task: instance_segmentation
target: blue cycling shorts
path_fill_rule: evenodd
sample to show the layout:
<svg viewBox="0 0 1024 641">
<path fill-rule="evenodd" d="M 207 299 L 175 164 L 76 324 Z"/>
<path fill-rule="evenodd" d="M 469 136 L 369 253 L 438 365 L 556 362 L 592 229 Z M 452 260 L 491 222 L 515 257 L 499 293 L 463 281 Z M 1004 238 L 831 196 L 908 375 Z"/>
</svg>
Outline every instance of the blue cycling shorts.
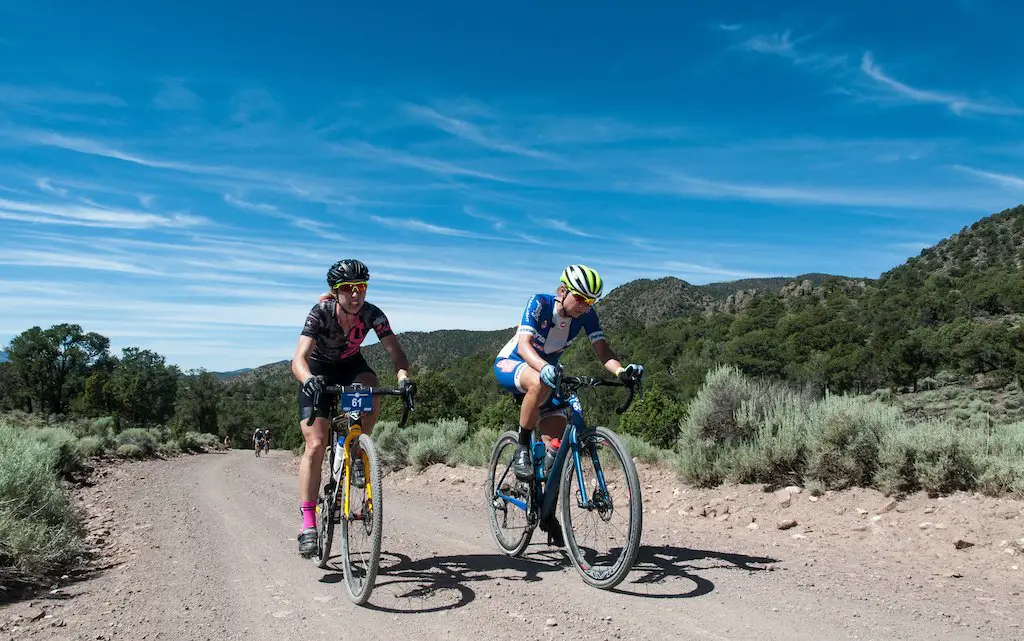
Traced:
<svg viewBox="0 0 1024 641">
<path fill-rule="evenodd" d="M 523 368 L 531 367 L 525 361 L 511 358 L 499 357 L 495 360 L 493 367 L 493 372 L 497 381 L 502 388 L 514 394 L 524 394 L 525 390 L 520 386 L 520 378 Z"/>
</svg>

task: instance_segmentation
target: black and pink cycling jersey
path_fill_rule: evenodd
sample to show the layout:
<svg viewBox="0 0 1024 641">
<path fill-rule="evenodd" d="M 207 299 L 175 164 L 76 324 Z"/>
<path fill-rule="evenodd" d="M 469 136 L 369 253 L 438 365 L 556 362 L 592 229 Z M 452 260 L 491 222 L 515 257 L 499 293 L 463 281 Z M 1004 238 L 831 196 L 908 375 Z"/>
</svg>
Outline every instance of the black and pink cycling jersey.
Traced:
<svg viewBox="0 0 1024 641">
<path fill-rule="evenodd" d="M 360 353 L 360 347 L 372 327 L 379 340 L 394 334 L 386 316 L 380 308 L 366 301 L 358 314 L 349 317 L 353 320 L 351 330 L 347 333 L 342 329 L 338 316 L 346 313 L 337 308 L 337 301 L 329 299 L 320 302 L 312 308 L 307 316 L 301 335 L 313 337 L 316 342 L 310 357 L 311 360 L 329 363 L 346 361 Z"/>
</svg>

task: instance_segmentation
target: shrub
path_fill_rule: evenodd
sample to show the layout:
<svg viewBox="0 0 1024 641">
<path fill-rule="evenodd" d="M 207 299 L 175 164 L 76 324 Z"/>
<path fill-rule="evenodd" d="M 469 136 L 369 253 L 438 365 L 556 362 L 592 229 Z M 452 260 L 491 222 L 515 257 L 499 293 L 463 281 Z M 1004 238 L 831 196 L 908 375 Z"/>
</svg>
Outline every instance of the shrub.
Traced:
<svg viewBox="0 0 1024 641">
<path fill-rule="evenodd" d="M 456 447 L 449 458 L 449 462 L 461 463 L 474 466 L 486 467 L 490 462 L 492 450 L 497 439 L 502 430 L 492 427 L 488 428 L 478 429 L 471 434 Z"/>
<path fill-rule="evenodd" d="M 93 457 L 102 455 L 108 448 L 108 443 L 102 438 L 98 436 L 83 436 L 77 440 L 76 446 L 79 454 L 85 458 Z"/>
<path fill-rule="evenodd" d="M 748 436 L 748 432 L 737 421 L 736 414 L 745 401 L 749 401 L 755 394 L 754 385 L 735 366 L 725 365 L 708 372 L 703 386 L 689 404 L 686 417 L 682 424 L 681 443 L 691 446 L 696 443 L 716 444 L 735 443 Z"/>
<path fill-rule="evenodd" d="M 377 448 L 383 471 L 392 471 L 406 467 L 409 463 L 408 453 L 410 442 L 410 433 L 403 429 L 399 429 L 397 421 L 379 421 L 374 428 L 373 437 Z"/>
<path fill-rule="evenodd" d="M 152 451 L 148 452 L 141 446 L 136 443 L 124 443 L 126 444 L 119 445 L 116 450 L 116 455 L 123 458 L 138 459 L 146 458 L 148 456 L 152 454 Z"/>
<path fill-rule="evenodd" d="M 984 468 L 983 455 L 980 444 L 962 435 L 960 427 L 947 423 L 924 423 L 891 433 L 883 440 L 880 452 L 880 465 L 875 481 L 880 490 L 889 494 L 900 494 L 923 490 L 932 496 L 974 488 L 980 471 Z"/>
<path fill-rule="evenodd" d="M 70 480 L 77 474 L 89 468 L 76 444 L 78 440 L 72 432 L 64 428 L 52 427 L 44 427 L 30 430 L 29 435 L 50 450 L 53 456 L 55 470 L 64 478 Z"/>
<path fill-rule="evenodd" d="M 202 452 L 203 448 L 198 438 L 196 432 L 186 432 L 174 438 L 174 442 L 177 446 L 178 450 L 185 453 Z"/>
<path fill-rule="evenodd" d="M 469 430 L 467 421 L 463 418 L 438 420 L 427 433 L 423 434 L 421 429 L 421 437 L 410 445 L 408 458 L 416 467 L 421 469 L 437 463 L 448 463 L 451 455 L 462 440 L 467 435 Z M 418 427 L 425 424 L 417 424 Z"/>
<path fill-rule="evenodd" d="M 884 404 L 847 397 L 828 396 L 812 407 L 809 417 L 807 478 L 818 481 L 828 489 L 842 489 L 853 486 L 869 486 L 877 469 L 880 443 L 887 434 L 902 427 L 905 422 L 899 409 Z"/>
<path fill-rule="evenodd" d="M 37 584 L 71 564 L 82 549 L 82 530 L 79 517 L 74 510 L 57 477 L 60 466 L 57 452 L 45 442 L 25 437 L 23 432 L 6 425 L 0 425 L 0 584 L 29 583 Z"/>
<path fill-rule="evenodd" d="M 132 428 L 121 432 L 116 435 L 115 440 L 118 446 L 118 456 L 125 456 L 121 452 L 122 448 L 127 445 L 134 445 L 142 455 L 137 456 L 133 455 L 134 458 L 152 456 L 156 450 L 156 446 L 159 441 L 154 435 L 152 431 L 142 428 Z M 133 452 L 136 450 L 124 450 Z"/>
</svg>

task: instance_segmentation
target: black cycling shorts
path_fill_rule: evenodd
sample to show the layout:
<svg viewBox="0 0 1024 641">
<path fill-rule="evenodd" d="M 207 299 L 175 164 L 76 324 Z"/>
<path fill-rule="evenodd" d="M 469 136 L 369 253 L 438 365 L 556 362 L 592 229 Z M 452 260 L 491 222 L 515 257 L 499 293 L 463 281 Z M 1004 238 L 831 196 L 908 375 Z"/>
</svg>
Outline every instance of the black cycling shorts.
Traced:
<svg viewBox="0 0 1024 641">
<path fill-rule="evenodd" d="M 339 385 L 344 386 L 352 384 L 358 376 L 364 373 L 376 374 L 365 360 L 361 353 L 353 357 L 339 362 L 323 362 L 310 359 L 309 364 L 310 370 L 313 375 L 320 375 L 324 377 L 327 385 Z M 313 398 L 303 391 L 301 383 L 298 383 L 298 403 L 300 420 L 307 421 L 312 412 L 313 404 Z M 318 416 L 328 416 L 337 404 L 337 395 L 321 394 Z"/>
</svg>

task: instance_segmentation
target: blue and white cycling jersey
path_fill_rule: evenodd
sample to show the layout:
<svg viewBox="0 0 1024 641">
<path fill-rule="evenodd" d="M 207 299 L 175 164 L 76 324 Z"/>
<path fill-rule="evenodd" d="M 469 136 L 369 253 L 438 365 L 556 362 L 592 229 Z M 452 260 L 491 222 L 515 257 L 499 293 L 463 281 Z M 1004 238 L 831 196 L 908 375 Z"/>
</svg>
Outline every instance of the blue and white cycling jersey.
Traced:
<svg viewBox="0 0 1024 641">
<path fill-rule="evenodd" d="M 496 360 L 504 359 L 523 360 L 518 350 L 518 340 L 520 335 L 527 334 L 532 336 L 532 344 L 542 358 L 549 363 L 553 364 L 557 363 L 561 355 L 573 342 L 582 329 L 592 343 L 605 338 L 596 313 L 592 308 L 578 318 L 562 317 L 555 312 L 555 296 L 551 294 L 536 294 L 530 300 L 525 309 L 517 332 L 501 350 Z"/>
</svg>

